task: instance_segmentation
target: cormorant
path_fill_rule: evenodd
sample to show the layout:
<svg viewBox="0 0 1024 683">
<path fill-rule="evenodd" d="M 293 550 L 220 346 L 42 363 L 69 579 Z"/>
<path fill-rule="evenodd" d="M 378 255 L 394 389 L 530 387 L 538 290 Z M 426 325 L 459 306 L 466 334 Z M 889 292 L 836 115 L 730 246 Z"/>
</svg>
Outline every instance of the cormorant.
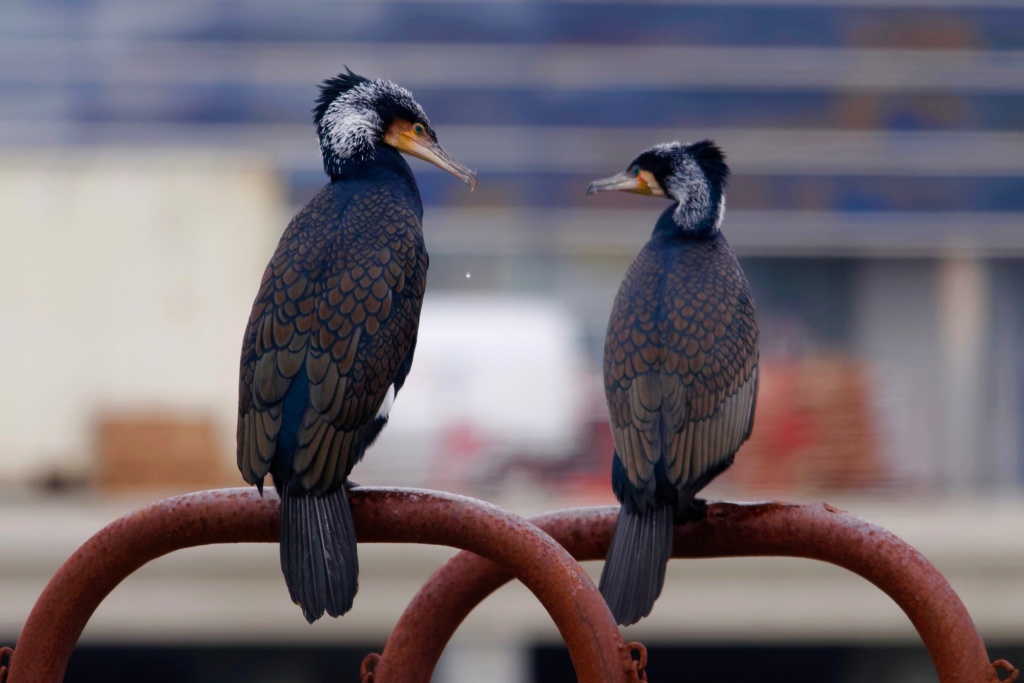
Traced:
<svg viewBox="0 0 1024 683">
<path fill-rule="evenodd" d="M 476 174 L 454 160 L 440 146 L 425 113 L 409 91 L 390 82 L 359 77 L 346 67 L 346 72 L 323 82 L 313 113 L 325 170 L 330 180 L 289 223 L 264 274 L 244 336 L 241 359 L 236 461 L 244 479 L 261 490 L 268 472 L 281 498 L 280 561 L 289 592 L 311 624 L 325 612 L 336 617 L 350 610 L 357 589 L 358 567 L 354 527 L 344 485 L 352 469 L 387 423 L 389 410 L 412 365 L 428 262 L 421 227 L 422 205 L 415 177 L 400 152 L 423 158 L 476 188 Z"/>
<path fill-rule="evenodd" d="M 613 489 L 621 507 L 599 587 L 619 625 L 631 625 L 649 614 L 663 586 L 667 562 L 672 552 L 673 524 L 685 518 L 698 492 L 732 463 L 736 451 L 751 433 L 758 382 L 758 333 L 750 287 L 720 228 L 725 208 L 725 186 L 730 172 L 721 149 L 708 140 L 686 145 L 676 142 L 656 146 L 637 155 L 624 173 L 591 184 L 587 194 L 616 190 L 669 198 L 675 202 L 657 220 L 652 236 L 631 265 L 614 301 L 605 343 L 604 382 L 615 446 L 612 473 Z"/>
</svg>

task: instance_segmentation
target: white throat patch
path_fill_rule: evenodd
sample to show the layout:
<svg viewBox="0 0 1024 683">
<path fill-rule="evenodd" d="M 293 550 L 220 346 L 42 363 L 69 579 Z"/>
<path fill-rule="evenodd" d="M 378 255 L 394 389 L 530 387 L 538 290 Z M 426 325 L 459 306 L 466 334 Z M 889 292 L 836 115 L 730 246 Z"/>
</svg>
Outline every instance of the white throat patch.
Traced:
<svg viewBox="0 0 1024 683">
<path fill-rule="evenodd" d="M 394 403 L 396 396 L 396 391 L 393 383 L 389 388 L 383 401 L 376 415 L 377 418 L 387 418 Z"/>
<path fill-rule="evenodd" d="M 719 203 L 717 209 L 717 216 L 715 224 L 715 230 L 720 231 L 722 222 L 723 222 L 726 206 L 726 199 L 724 191 L 721 194 Z"/>
<path fill-rule="evenodd" d="M 681 201 L 674 213 L 677 224 L 684 227 L 697 225 L 711 212 L 711 188 L 705 176 L 692 159 L 686 158 L 683 167 L 674 172 L 667 180 L 668 192 Z"/>
</svg>

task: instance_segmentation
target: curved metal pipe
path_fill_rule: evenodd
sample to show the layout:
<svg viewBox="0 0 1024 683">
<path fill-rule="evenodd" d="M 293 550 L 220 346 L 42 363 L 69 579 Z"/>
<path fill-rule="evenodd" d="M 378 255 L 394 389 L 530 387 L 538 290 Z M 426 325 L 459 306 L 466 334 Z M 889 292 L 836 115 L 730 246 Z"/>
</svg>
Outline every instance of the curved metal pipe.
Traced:
<svg viewBox="0 0 1024 683">
<path fill-rule="evenodd" d="M 504 565 L 536 594 L 553 618 L 569 648 L 580 681 L 591 683 L 636 680 L 629 650 L 623 642 L 607 607 L 590 578 L 560 545 L 523 519 L 492 505 L 464 497 L 419 490 L 361 488 L 349 492 L 359 541 L 438 544 L 462 548 Z M 81 546 L 55 574 L 34 606 L 21 633 L 10 664 L 9 683 L 59 683 L 82 630 L 99 604 L 124 578 L 152 559 L 183 548 L 216 543 L 279 542 L 279 500 L 271 493 L 262 499 L 252 488 L 208 491 L 169 498 L 142 508 L 111 523 Z M 379 682 L 391 675 L 397 680 L 409 680 L 405 673 L 383 661 L 374 675 Z"/>
<path fill-rule="evenodd" d="M 825 504 L 797 505 L 775 502 L 744 504 L 720 502 L 708 504 L 701 520 L 676 526 L 673 557 L 697 558 L 751 556 L 787 556 L 814 559 L 838 565 L 865 578 L 889 595 L 907 614 L 927 647 L 942 683 L 997 683 L 999 670 L 1009 673 L 1008 681 L 1017 679 L 1017 670 L 1002 660 L 991 664 L 984 645 L 967 610 L 943 576 L 917 550 L 884 529 Z M 381 666 L 414 673 L 409 683 L 428 683 L 442 651 L 457 628 L 475 606 L 512 577 L 496 564 L 467 553 L 458 553 L 431 576 L 400 618 L 381 655 Z M 602 559 L 607 551 L 618 510 L 617 506 L 559 511 L 530 519 L 563 545 L 578 561 Z"/>
</svg>

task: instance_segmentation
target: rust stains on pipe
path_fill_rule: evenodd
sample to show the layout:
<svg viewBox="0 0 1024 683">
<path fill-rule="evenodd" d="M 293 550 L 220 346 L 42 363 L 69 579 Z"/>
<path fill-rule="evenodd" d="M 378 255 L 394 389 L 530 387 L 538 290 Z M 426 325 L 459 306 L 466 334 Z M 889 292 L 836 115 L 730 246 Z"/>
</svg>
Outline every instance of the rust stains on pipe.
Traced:
<svg viewBox="0 0 1024 683">
<path fill-rule="evenodd" d="M 398 489 L 353 489 L 350 494 L 357 533 L 361 542 L 400 542 L 450 545 L 482 555 L 502 564 L 534 592 L 548 610 L 567 643 L 581 682 L 635 681 L 630 650 L 625 646 L 608 610 L 590 578 L 561 546 L 523 519 L 498 507 L 468 498 L 433 492 Z M 183 548 L 216 543 L 279 541 L 278 499 L 271 493 L 262 499 L 254 489 L 226 489 L 179 496 L 146 506 L 108 525 L 81 546 L 55 574 L 36 603 L 22 631 L 10 665 L 9 683 L 57 683 L 62 680 L 71 652 L 90 617 L 104 598 L 127 576 L 152 559 Z M 375 672 L 378 681 L 409 679 L 403 671 L 382 662 Z"/>
<path fill-rule="evenodd" d="M 751 556 L 788 556 L 814 559 L 838 565 L 867 579 L 888 594 L 907 614 L 927 647 L 942 683 L 994 683 L 1000 680 L 997 669 L 1016 679 L 1017 671 L 1003 661 L 991 664 L 984 645 L 965 607 L 941 574 L 917 550 L 884 529 L 825 504 L 805 505 L 770 502 L 750 504 L 710 503 L 699 520 L 676 526 L 673 557 L 693 558 Z M 459 553 L 433 574 L 407 608 L 385 646 L 379 665 L 416 673 L 409 681 L 427 683 L 440 655 L 458 626 L 477 604 L 511 578 L 496 564 L 466 553 Z M 531 520 L 566 547 L 579 561 L 601 559 L 606 555 L 618 510 L 615 506 L 561 511 L 535 517 Z"/>
<path fill-rule="evenodd" d="M 403 615 L 381 657 L 369 661 L 362 677 L 377 683 L 392 681 L 428 681 L 441 651 L 465 616 L 496 588 L 517 574 L 547 607 L 568 644 L 581 681 L 635 681 L 643 677 L 643 665 L 632 661 L 635 650 L 643 657 L 641 646 L 624 645 L 591 581 L 557 544 L 515 515 L 472 499 L 423 491 L 355 489 L 351 498 L 360 541 L 447 544 L 473 552 L 457 554 L 430 578 Z M 1000 669 L 1014 681 L 1018 672 L 1002 660 L 992 664 L 964 606 L 941 575 L 916 550 L 883 529 L 825 505 L 799 506 L 777 503 L 740 504 L 713 503 L 700 520 L 677 527 L 674 557 L 777 555 L 811 558 L 836 564 L 863 576 L 889 594 L 906 612 L 927 646 L 942 683 L 998 682 Z M 152 559 L 181 548 L 227 542 L 277 542 L 279 520 L 277 499 L 271 494 L 262 499 L 250 488 L 181 495 L 146 507 L 117 520 L 85 543 L 57 572 L 37 602 L 24 627 L 9 667 L 9 683 L 60 682 L 75 643 L 98 604 L 122 579 Z M 580 560 L 603 558 L 606 553 L 617 510 L 609 507 L 557 512 L 534 519 Z M 473 553 L 486 556 L 511 569 L 512 573 Z"/>
<path fill-rule="evenodd" d="M 461 548 L 505 567 L 532 591 L 548 611 L 568 648 L 579 680 L 584 683 L 605 683 L 636 680 L 631 651 L 625 644 L 604 601 L 590 577 L 561 545 L 522 518 L 491 504 L 460 496 L 395 489 L 378 491 L 371 497 L 356 489 L 351 500 L 357 534 L 361 541 L 441 544 Z M 419 671 L 394 666 L 382 659 L 373 670 L 374 683 L 407 682 L 418 678 Z"/>
<path fill-rule="evenodd" d="M 253 542 L 277 542 L 279 535 L 278 499 L 273 494 L 261 499 L 254 489 L 228 489 L 202 492 L 170 498 L 141 508 L 115 521 L 94 535 L 71 556 L 51 579 L 35 604 L 19 636 L 10 667 L 8 683 L 59 683 L 63 678 L 69 658 L 87 622 L 103 599 L 126 577 L 151 560 L 182 548 L 218 543 Z"/>
</svg>

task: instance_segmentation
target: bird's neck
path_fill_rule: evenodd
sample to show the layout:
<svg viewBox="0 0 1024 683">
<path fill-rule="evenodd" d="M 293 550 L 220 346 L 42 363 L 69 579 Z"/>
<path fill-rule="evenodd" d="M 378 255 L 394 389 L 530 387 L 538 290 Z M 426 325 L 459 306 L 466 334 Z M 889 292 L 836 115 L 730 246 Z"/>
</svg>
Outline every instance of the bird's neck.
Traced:
<svg viewBox="0 0 1024 683">
<path fill-rule="evenodd" d="M 659 218 L 653 232 L 653 237 L 707 239 L 712 238 L 719 233 L 718 226 L 719 222 L 716 217 L 709 213 L 695 220 L 687 220 L 686 213 L 679 211 L 679 203 L 677 202 L 666 209 Z"/>
<path fill-rule="evenodd" d="M 331 157 L 324 160 L 325 169 L 332 181 L 341 181 L 354 179 L 387 178 L 391 180 L 397 179 L 407 184 L 412 191 L 418 196 L 418 187 L 412 171 L 407 162 L 399 152 L 390 146 L 378 144 L 374 149 L 374 154 L 360 159 Z"/>
</svg>

